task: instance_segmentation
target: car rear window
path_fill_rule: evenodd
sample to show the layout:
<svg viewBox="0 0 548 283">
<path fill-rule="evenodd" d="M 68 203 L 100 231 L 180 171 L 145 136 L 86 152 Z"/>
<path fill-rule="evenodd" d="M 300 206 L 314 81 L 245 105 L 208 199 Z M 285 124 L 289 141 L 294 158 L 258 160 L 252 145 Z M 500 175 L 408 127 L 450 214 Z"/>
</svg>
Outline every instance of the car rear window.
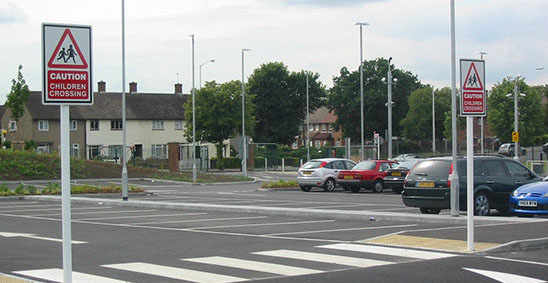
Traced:
<svg viewBox="0 0 548 283">
<path fill-rule="evenodd" d="M 419 162 L 414 166 L 412 170 L 409 175 L 414 177 L 419 176 L 435 178 L 446 178 L 449 174 L 450 167 L 452 162 L 448 160 L 425 160 Z"/>
<path fill-rule="evenodd" d="M 302 168 L 305 169 L 313 169 L 320 168 L 321 164 L 325 162 L 319 161 L 310 161 L 306 163 L 305 163 Z"/>
<path fill-rule="evenodd" d="M 376 165 L 376 162 L 364 161 L 359 163 L 355 166 L 354 166 L 353 170 L 371 170 L 375 169 Z"/>
<path fill-rule="evenodd" d="M 410 169 L 420 160 L 410 160 L 401 162 L 398 163 L 393 165 L 392 168 L 405 168 Z"/>
</svg>

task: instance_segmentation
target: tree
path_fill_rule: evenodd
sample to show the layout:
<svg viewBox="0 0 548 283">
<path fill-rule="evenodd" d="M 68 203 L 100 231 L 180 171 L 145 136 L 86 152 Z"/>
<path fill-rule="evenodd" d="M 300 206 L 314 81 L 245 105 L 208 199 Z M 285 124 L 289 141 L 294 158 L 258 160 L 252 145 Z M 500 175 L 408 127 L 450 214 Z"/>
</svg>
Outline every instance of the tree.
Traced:
<svg viewBox="0 0 548 283">
<path fill-rule="evenodd" d="M 195 103 L 196 129 L 196 140 L 202 142 L 209 142 L 217 144 L 217 157 L 222 158 L 223 141 L 230 138 L 237 137 L 240 132 L 242 126 L 241 111 L 241 81 L 233 81 L 222 84 L 218 84 L 214 81 L 206 83 L 204 87 L 196 91 Z M 246 134 L 252 134 L 253 125 L 254 127 L 252 96 L 246 93 L 245 102 L 245 112 Z M 185 105 L 185 120 L 188 121 L 185 130 L 185 135 L 188 140 L 192 139 L 192 100 L 189 98 Z"/>
<path fill-rule="evenodd" d="M 337 117 L 337 121 L 333 124 L 336 130 L 342 129 L 344 137 L 350 137 L 353 141 L 361 140 L 361 128 L 360 123 L 361 119 L 360 102 L 360 73 L 359 68 L 355 71 L 351 72 L 344 66 L 340 71 L 340 75 L 333 79 L 334 86 L 331 89 L 328 96 L 328 104 L 331 111 L 332 109 Z M 373 131 L 384 133 L 388 126 L 388 120 L 386 107 L 387 99 L 387 85 L 381 80 L 387 76 L 388 66 L 388 60 L 380 57 L 374 60 L 364 62 L 364 129 L 365 137 L 372 137 Z M 394 104 L 392 111 L 393 128 L 392 135 L 397 136 L 401 134 L 401 130 L 400 121 L 406 116 L 408 109 L 408 95 L 421 86 L 417 76 L 407 71 L 400 70 L 391 65 L 393 77 L 397 79 L 397 83 L 392 87 L 392 100 Z"/>
<path fill-rule="evenodd" d="M 409 105 L 409 110 L 406 116 L 401 122 L 403 136 L 414 141 L 431 140 L 432 136 L 432 86 L 427 86 L 413 91 L 409 97 L 408 103 Z M 436 139 L 444 139 L 444 120 L 448 111 L 450 114 L 451 98 L 451 89 L 446 87 L 434 91 L 436 128 Z"/>
<path fill-rule="evenodd" d="M 22 71 L 23 66 L 19 65 L 18 69 L 18 73 L 17 80 L 13 79 L 12 82 L 11 92 L 8 94 L 7 99 L 5 104 L 11 111 L 11 116 L 13 120 L 18 121 L 20 117 L 22 117 L 24 113 L 24 108 L 28 100 L 29 96 L 29 89 L 24 79 L 21 71 Z"/>
<path fill-rule="evenodd" d="M 249 77 L 248 87 L 249 93 L 255 97 L 254 101 L 256 112 L 256 123 L 255 134 L 253 137 L 256 142 L 270 142 L 288 145 L 294 142 L 295 138 L 300 132 L 300 128 L 306 116 L 306 75 L 308 72 L 309 80 L 309 108 L 311 112 L 323 105 L 326 97 L 326 92 L 325 88 L 319 81 L 319 74 L 303 71 L 290 73 L 285 65 L 280 62 L 271 62 L 260 66 L 260 68 L 254 70 L 253 74 Z"/>
<path fill-rule="evenodd" d="M 507 77 L 500 83 L 495 84 L 488 98 L 488 112 L 487 119 L 490 126 L 501 142 L 511 142 L 511 134 L 514 129 L 514 85 L 516 82 L 514 79 Z M 520 96 L 518 105 L 520 141 L 523 146 L 533 145 L 539 136 L 545 134 L 546 129 L 544 112 L 541 105 L 541 98 L 540 89 L 530 87 L 525 83 L 523 78 L 517 79 L 518 92 L 525 94 L 524 98 Z M 512 94 L 508 98 L 507 94 Z"/>
</svg>

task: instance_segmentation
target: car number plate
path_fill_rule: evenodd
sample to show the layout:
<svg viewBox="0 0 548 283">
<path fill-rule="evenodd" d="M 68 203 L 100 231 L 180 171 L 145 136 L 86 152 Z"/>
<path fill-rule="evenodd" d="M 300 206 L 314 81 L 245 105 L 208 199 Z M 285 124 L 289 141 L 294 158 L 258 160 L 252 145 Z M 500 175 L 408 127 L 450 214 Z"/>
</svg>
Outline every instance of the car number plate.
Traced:
<svg viewBox="0 0 548 283">
<path fill-rule="evenodd" d="M 419 181 L 417 186 L 420 187 L 424 187 L 433 188 L 434 186 L 434 182 L 432 181 Z"/>
<path fill-rule="evenodd" d="M 401 176 L 401 172 L 392 172 L 391 175 L 394 176 Z"/>
<path fill-rule="evenodd" d="M 311 172 L 305 171 L 303 171 L 302 174 L 305 175 L 311 175 Z"/>
<path fill-rule="evenodd" d="M 519 206 L 530 207 L 537 207 L 537 201 L 521 200 L 519 202 Z"/>
<path fill-rule="evenodd" d="M 353 179 L 353 176 L 351 175 L 348 175 L 344 176 L 344 179 Z"/>
</svg>

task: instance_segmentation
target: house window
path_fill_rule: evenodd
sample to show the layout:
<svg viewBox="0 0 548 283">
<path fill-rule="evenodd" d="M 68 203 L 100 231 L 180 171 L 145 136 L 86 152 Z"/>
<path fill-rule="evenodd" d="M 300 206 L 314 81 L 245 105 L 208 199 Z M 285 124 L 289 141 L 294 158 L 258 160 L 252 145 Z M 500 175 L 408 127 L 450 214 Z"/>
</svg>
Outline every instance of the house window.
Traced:
<svg viewBox="0 0 548 283">
<path fill-rule="evenodd" d="M 321 124 L 321 130 L 322 132 L 326 132 L 327 126 L 326 124 Z"/>
<path fill-rule="evenodd" d="M 89 145 L 88 148 L 88 158 L 91 159 L 98 157 L 99 157 L 100 153 L 100 146 L 96 145 Z"/>
<path fill-rule="evenodd" d="M 108 148 L 108 156 L 109 158 L 113 158 L 117 160 L 122 157 L 122 146 L 120 145 L 109 145 Z"/>
<path fill-rule="evenodd" d="M 17 130 L 17 126 L 16 121 L 10 121 L 9 128 L 10 132 L 11 130 L 12 132 Z"/>
<path fill-rule="evenodd" d="M 99 129 L 99 121 L 97 120 L 91 120 L 90 123 L 90 130 L 93 131 L 98 131 Z"/>
<path fill-rule="evenodd" d="M 328 131 L 331 132 L 333 131 L 332 124 L 328 124 Z"/>
<path fill-rule="evenodd" d="M 49 131 L 49 121 L 47 120 L 39 120 L 38 123 L 38 130 L 41 131 Z"/>
<path fill-rule="evenodd" d="M 308 129 L 310 132 L 314 130 L 314 125 L 311 125 Z"/>
<path fill-rule="evenodd" d="M 152 121 L 152 130 L 164 130 L 164 121 L 162 120 L 156 120 Z"/>
<path fill-rule="evenodd" d="M 319 131 L 319 124 L 315 124 L 315 131 Z"/>
<path fill-rule="evenodd" d="M 38 144 L 36 150 L 37 153 L 50 153 L 49 146 L 49 144 Z"/>
<path fill-rule="evenodd" d="M 79 150 L 80 149 L 79 144 L 73 144 L 72 146 L 71 153 L 71 157 L 76 158 L 80 157 Z"/>
<path fill-rule="evenodd" d="M 123 129 L 123 125 L 122 120 L 111 120 L 111 130 L 121 130 Z"/>
<path fill-rule="evenodd" d="M 76 131 L 77 129 L 77 121 L 75 120 L 71 120 L 70 123 L 70 131 Z"/>
<path fill-rule="evenodd" d="M 176 120 L 175 123 L 175 130 L 183 130 L 183 121 L 181 120 Z"/>
<path fill-rule="evenodd" d="M 157 145 L 152 145 L 151 156 L 152 158 L 156 158 L 163 159 L 167 158 L 167 145 L 155 144 Z"/>
</svg>

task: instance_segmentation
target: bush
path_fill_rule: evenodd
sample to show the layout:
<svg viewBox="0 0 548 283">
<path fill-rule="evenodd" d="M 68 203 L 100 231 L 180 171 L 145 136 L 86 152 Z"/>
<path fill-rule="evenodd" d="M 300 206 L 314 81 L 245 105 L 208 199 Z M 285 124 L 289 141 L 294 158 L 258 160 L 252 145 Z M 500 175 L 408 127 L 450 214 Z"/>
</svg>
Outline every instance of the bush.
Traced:
<svg viewBox="0 0 548 283">
<path fill-rule="evenodd" d="M 229 169 L 237 169 L 241 167 L 241 159 L 236 157 L 223 157 L 220 161 L 220 159 L 216 157 L 212 157 L 211 160 L 211 167 L 215 169 L 219 169 L 221 170 L 226 168 Z"/>
<path fill-rule="evenodd" d="M 19 184 L 15 189 L 15 191 L 14 189 L 15 194 L 19 195 L 23 195 L 25 193 L 25 189 L 23 184 Z"/>
<path fill-rule="evenodd" d="M 261 187 L 264 188 L 281 188 L 294 187 L 298 187 L 298 182 L 295 180 L 291 180 L 287 181 L 279 180 L 280 181 L 267 182 L 263 183 Z"/>
</svg>

